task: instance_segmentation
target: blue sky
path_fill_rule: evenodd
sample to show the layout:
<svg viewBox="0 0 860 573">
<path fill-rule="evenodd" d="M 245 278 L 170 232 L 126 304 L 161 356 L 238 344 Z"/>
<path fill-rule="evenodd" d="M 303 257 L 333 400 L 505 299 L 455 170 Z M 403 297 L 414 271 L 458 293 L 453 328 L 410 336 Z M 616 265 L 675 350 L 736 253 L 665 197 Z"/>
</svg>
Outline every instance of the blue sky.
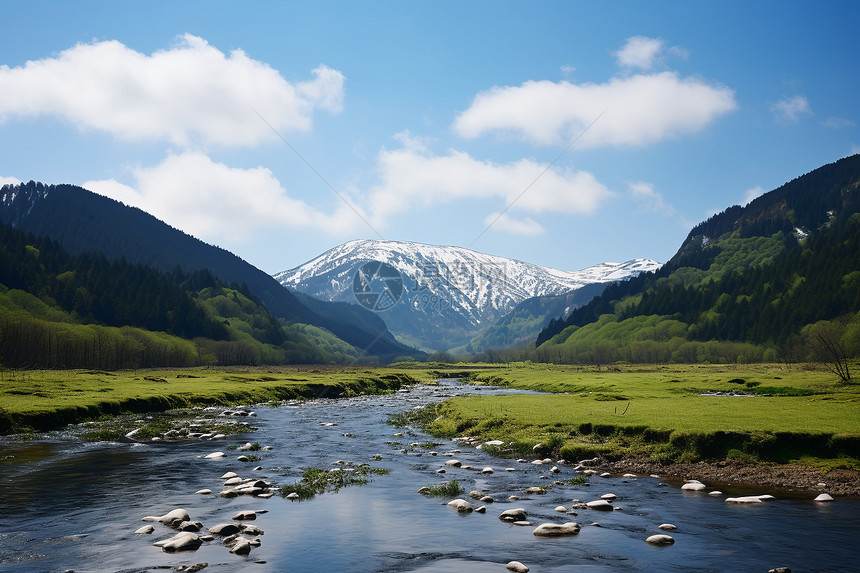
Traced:
<svg viewBox="0 0 860 573">
<path fill-rule="evenodd" d="M 860 41 L 856 32 L 860 6 L 855 2 L 302 2 L 52 2 L 4 0 L 0 10 L 0 182 L 74 183 L 136 206 L 205 241 L 228 249 L 271 274 L 291 268 L 342 242 L 364 237 L 456 245 L 567 270 L 640 257 L 670 259 L 694 223 L 825 164 L 860 151 Z"/>
</svg>

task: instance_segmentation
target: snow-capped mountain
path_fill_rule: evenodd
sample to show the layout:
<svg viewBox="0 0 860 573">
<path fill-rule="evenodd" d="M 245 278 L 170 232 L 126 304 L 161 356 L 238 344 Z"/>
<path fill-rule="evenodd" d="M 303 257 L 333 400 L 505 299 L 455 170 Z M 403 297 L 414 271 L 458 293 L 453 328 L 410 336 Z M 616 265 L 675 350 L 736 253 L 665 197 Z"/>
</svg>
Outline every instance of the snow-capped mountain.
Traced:
<svg viewBox="0 0 860 573">
<path fill-rule="evenodd" d="M 355 240 L 341 245 L 298 267 L 276 274 L 275 278 L 284 286 L 323 300 L 356 302 L 379 312 L 390 330 L 407 342 L 431 349 L 445 349 L 459 346 L 509 312 L 520 302 L 538 296 L 564 294 L 590 284 L 616 281 L 658 268 L 661 264 L 649 259 L 637 259 L 621 263 L 604 263 L 578 271 L 563 271 L 452 246 L 438 246 L 409 242 L 374 240 Z"/>
</svg>

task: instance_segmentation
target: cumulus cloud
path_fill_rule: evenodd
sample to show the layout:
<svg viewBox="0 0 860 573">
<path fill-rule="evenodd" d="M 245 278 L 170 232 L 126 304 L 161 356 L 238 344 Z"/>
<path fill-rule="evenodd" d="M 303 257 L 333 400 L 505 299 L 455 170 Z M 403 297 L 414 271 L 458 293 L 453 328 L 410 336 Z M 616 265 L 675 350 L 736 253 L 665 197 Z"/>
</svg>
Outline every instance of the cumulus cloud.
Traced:
<svg viewBox="0 0 860 573">
<path fill-rule="evenodd" d="M 663 40 L 641 36 L 635 36 L 628 39 L 624 46 L 615 53 L 616 58 L 619 66 L 623 68 L 639 68 L 645 70 L 649 70 L 655 65 L 655 61 L 658 55 L 663 49 L 664 44 Z"/>
<path fill-rule="evenodd" d="M 82 130 L 104 131 L 124 140 L 147 140 L 164 141 L 183 146 L 199 143 L 226 146 L 251 146 L 275 137 L 270 127 L 260 120 L 259 113 L 277 130 L 309 130 L 316 110 L 338 113 L 342 110 L 344 77 L 341 72 L 322 65 L 311 71 L 312 78 L 298 83 L 287 82 L 278 71 L 238 50 L 225 54 L 201 38 L 186 33 L 172 48 L 147 55 L 136 51 L 117 41 L 106 41 L 75 45 L 54 57 L 28 62 L 21 67 L 0 66 L 0 122 L 16 117 L 52 116 L 72 123 Z"/>
<path fill-rule="evenodd" d="M 0 176 L 0 187 L 7 185 L 17 185 L 22 182 L 14 177 L 8 177 Z"/>
<path fill-rule="evenodd" d="M 542 234 L 546 231 L 539 223 L 530 218 L 518 219 L 511 217 L 505 213 L 491 213 L 486 217 L 484 222 L 488 229 L 492 229 L 518 235 L 533 236 Z"/>
<path fill-rule="evenodd" d="M 382 149 L 376 159 L 380 183 L 369 190 L 368 197 L 368 211 L 376 221 L 382 221 L 394 213 L 462 199 L 492 199 L 529 213 L 558 212 L 573 214 L 586 214 L 594 212 L 603 201 L 612 193 L 589 172 L 554 169 L 545 164 L 525 159 L 508 163 L 497 163 L 479 160 L 462 151 L 449 150 L 444 154 L 435 154 L 420 142 L 402 133 L 399 138 L 403 145 L 396 149 Z"/>
<path fill-rule="evenodd" d="M 798 95 L 791 97 L 787 97 L 771 105 L 771 109 L 775 116 L 776 122 L 787 124 L 797 123 L 803 115 L 811 113 L 811 108 L 807 99 L 803 96 Z"/>
<path fill-rule="evenodd" d="M 603 84 L 541 81 L 528 81 L 519 86 L 495 87 L 476 96 L 470 107 L 456 118 L 454 128 L 459 135 L 471 139 L 491 133 L 510 134 L 539 145 L 557 145 L 574 137 L 600 116 L 578 143 L 578 147 L 630 146 L 643 145 L 699 131 L 722 115 L 737 108 L 732 90 L 724 86 L 710 84 L 699 78 L 682 78 L 675 72 L 667 71 L 653 74 L 639 74 L 611 80 Z"/>
<path fill-rule="evenodd" d="M 220 244 L 245 241 L 267 228 L 300 227 L 346 231 L 357 229 L 362 221 L 345 205 L 340 206 L 331 214 L 322 213 L 302 201 L 290 197 L 270 170 L 262 167 L 248 169 L 234 168 L 218 162 L 199 152 L 188 151 L 181 154 L 170 154 L 158 165 L 133 169 L 132 174 L 135 181 L 133 187 L 113 180 L 87 181 L 82 186 L 92 191 L 140 208 L 167 223 L 208 242 Z"/>
</svg>

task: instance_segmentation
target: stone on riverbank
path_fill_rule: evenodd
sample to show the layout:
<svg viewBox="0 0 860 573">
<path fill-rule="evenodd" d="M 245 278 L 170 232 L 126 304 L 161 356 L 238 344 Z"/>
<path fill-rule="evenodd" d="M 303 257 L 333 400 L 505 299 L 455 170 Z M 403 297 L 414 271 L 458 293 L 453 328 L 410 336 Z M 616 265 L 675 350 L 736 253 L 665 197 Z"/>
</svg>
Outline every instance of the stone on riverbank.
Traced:
<svg viewBox="0 0 860 573">
<path fill-rule="evenodd" d="M 511 561 L 506 565 L 506 569 L 515 573 L 527 573 L 530 571 L 529 567 L 518 561 Z"/>
<path fill-rule="evenodd" d="M 774 499 L 773 495 L 752 495 L 750 496 L 730 497 L 725 499 L 725 502 L 730 503 L 737 503 L 741 504 L 748 503 L 760 503 Z"/>
<path fill-rule="evenodd" d="M 688 480 L 685 484 L 681 486 L 681 490 L 688 491 L 702 491 L 708 488 L 707 486 L 701 482 L 697 480 Z"/>
</svg>

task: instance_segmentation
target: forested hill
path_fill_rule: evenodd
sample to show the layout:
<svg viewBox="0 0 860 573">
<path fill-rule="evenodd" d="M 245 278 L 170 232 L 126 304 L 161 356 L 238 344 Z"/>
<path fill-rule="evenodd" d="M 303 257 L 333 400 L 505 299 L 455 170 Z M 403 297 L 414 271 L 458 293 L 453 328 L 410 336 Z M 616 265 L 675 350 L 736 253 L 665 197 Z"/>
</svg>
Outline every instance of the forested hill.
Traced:
<svg viewBox="0 0 860 573">
<path fill-rule="evenodd" d="M 221 281 L 246 286 L 274 316 L 292 323 L 305 323 L 328 330 L 357 348 L 365 349 L 368 354 L 388 359 L 401 355 L 411 355 L 417 352 L 396 341 L 380 318 L 373 313 L 356 305 L 336 313 L 321 313 L 313 311 L 270 276 L 226 250 L 207 244 L 168 225 L 141 210 L 72 185 L 46 185 L 32 181 L 13 186 L 9 185 L 0 188 L 0 222 L 40 237 L 55 239 L 70 254 L 101 253 L 108 259 L 124 258 L 127 262 L 155 267 L 169 273 L 178 268 L 186 274 L 206 268 Z"/>
<path fill-rule="evenodd" d="M 11 368 L 87 368 L 108 369 L 181 366 L 352 362 L 360 352 L 327 332 L 304 325 L 282 325 L 243 286 L 223 284 L 204 268 L 188 275 L 177 269 L 170 273 L 119 258 L 111 260 L 98 253 L 69 254 L 54 240 L 22 232 L 9 226 L 0 226 L 0 365 Z"/>
<path fill-rule="evenodd" d="M 734 206 L 693 228 L 675 256 L 661 269 L 613 286 L 563 320 L 553 320 L 537 339 L 539 358 L 557 361 L 710 361 L 774 359 L 802 351 L 801 334 L 813 324 L 824 320 L 839 323 L 843 344 L 853 352 L 860 351 L 860 198 L 860 155 L 854 155 L 813 171 L 757 198 L 745 207 Z"/>
</svg>

